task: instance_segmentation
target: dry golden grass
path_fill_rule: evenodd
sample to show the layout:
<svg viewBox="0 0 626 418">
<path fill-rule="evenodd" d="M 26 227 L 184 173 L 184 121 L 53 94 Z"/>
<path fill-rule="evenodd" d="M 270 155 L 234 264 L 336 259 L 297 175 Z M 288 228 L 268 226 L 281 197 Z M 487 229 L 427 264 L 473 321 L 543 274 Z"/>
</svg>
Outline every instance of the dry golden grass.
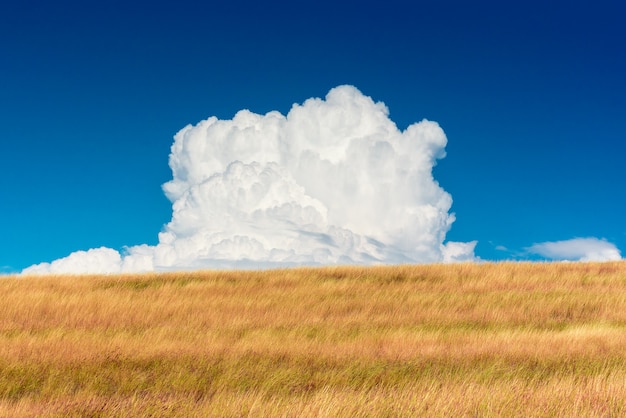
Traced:
<svg viewBox="0 0 626 418">
<path fill-rule="evenodd" d="M 0 416 L 463 416 L 626 416 L 626 262 L 541 264 L 521 263 L 437 265 L 362 268 L 353 267 L 279 270 L 260 272 L 203 272 L 112 276 L 0 278 Z"/>
</svg>

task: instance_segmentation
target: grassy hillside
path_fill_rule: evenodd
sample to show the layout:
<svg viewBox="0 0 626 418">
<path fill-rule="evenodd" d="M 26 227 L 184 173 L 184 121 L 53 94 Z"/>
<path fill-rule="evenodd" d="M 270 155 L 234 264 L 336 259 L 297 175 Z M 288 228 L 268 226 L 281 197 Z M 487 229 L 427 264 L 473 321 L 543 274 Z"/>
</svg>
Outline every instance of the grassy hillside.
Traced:
<svg viewBox="0 0 626 418">
<path fill-rule="evenodd" d="M 205 272 L 112 276 L 3 278 L 0 285 L 0 416 L 419 416 L 626 416 L 626 262 L 602 263 L 439 265 L 363 268 L 294 269 L 262 272 Z"/>
</svg>

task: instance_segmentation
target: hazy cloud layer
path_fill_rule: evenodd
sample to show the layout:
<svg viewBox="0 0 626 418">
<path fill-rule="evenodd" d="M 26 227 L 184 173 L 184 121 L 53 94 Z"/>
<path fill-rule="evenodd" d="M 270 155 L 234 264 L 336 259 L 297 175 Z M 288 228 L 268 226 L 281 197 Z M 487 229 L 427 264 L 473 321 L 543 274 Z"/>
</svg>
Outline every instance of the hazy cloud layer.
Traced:
<svg viewBox="0 0 626 418">
<path fill-rule="evenodd" d="M 454 261 L 473 260 L 475 242 L 444 244 L 445 236 L 454 220 L 450 210 L 452 199 L 433 178 L 432 169 L 438 159 L 445 156 L 446 136 L 437 123 L 424 120 L 400 131 L 389 118 L 386 105 L 375 102 L 352 86 L 341 86 L 331 90 L 325 99 L 309 99 L 301 105 L 295 104 L 286 116 L 274 111 L 262 116 L 243 109 L 230 120 L 219 120 L 214 117 L 184 128 L 175 135 L 169 161 L 174 178 L 162 187 L 173 206 L 172 218 L 159 235 L 157 246 L 142 245 L 128 248 L 124 254 L 105 248 L 76 252 L 63 259 L 30 267 L 24 273 L 107 272 L 208 268 L 256 268 L 308 264 L 361 264 Z"/>
<path fill-rule="evenodd" d="M 585 261 L 607 261 L 620 260 L 621 256 L 620 252 L 616 246 L 608 241 L 591 237 L 589 238 L 576 238 L 567 240 L 552 242 L 546 242 L 535 244 L 527 249 L 530 253 L 539 255 L 546 258 L 558 260 Z"/>
</svg>

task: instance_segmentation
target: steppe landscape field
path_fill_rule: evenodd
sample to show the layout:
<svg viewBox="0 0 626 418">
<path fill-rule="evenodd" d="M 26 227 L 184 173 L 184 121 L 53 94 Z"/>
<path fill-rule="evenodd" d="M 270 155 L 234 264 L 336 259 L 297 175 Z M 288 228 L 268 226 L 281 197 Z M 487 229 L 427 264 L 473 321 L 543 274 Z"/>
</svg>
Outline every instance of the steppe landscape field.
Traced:
<svg viewBox="0 0 626 418">
<path fill-rule="evenodd" d="M 604 263 L 501 263 L 367 267 L 302 268 L 266 271 L 186 272 L 133 275 L 9 277 L 0 279 L 0 417 L 47 416 L 237 416 L 584 416 L 613 417 L 626 416 L 626 262 Z"/>
</svg>

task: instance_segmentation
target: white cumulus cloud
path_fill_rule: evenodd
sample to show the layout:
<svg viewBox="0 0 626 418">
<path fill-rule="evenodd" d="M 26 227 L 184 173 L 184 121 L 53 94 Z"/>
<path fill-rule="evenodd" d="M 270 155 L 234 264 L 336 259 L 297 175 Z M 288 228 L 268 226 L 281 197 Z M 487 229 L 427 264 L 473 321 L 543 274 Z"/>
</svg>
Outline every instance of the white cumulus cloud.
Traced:
<svg viewBox="0 0 626 418">
<path fill-rule="evenodd" d="M 618 248 L 613 244 L 603 239 L 591 237 L 587 238 L 576 238 L 567 240 L 552 242 L 546 242 L 535 244 L 527 249 L 530 253 L 535 254 L 551 259 L 560 260 L 583 261 L 608 261 L 621 260 L 621 254 Z"/>
<path fill-rule="evenodd" d="M 352 86 L 341 86 L 330 90 L 325 99 L 313 98 L 294 105 L 286 116 L 276 111 L 261 115 L 243 109 L 230 120 L 220 120 L 215 117 L 185 127 L 175 135 L 169 160 L 173 178 L 162 187 L 172 204 L 172 218 L 159 235 L 157 246 L 142 245 L 127 248 L 123 255 L 106 248 L 74 253 L 66 258 L 25 268 L 24 273 L 67 272 L 115 272 L 210 268 L 256 268 L 297 265 L 406 263 L 473 260 L 475 243 L 443 243 L 454 218 L 450 211 L 452 199 L 433 178 L 432 171 L 437 159 L 445 157 L 446 135 L 436 122 L 421 120 L 401 132 L 390 118 L 387 106 L 377 103 Z"/>
<path fill-rule="evenodd" d="M 77 251 L 64 258 L 59 259 L 49 263 L 43 263 L 32 266 L 24 270 L 24 273 L 33 274 L 51 274 L 74 273 L 94 274 L 107 273 L 118 273 L 121 269 L 121 257 L 118 251 L 104 247 L 95 249 L 91 249 L 87 251 Z"/>
</svg>

